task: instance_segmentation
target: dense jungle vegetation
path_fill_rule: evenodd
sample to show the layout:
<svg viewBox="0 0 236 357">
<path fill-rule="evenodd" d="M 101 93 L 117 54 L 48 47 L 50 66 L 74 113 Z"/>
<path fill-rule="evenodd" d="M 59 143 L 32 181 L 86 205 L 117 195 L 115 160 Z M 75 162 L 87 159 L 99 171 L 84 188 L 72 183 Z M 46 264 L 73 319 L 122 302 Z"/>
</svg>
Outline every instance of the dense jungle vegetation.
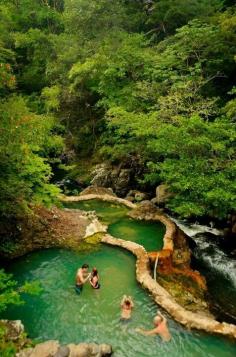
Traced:
<svg viewBox="0 0 236 357">
<path fill-rule="evenodd" d="M 236 9 L 233 1 L 225 0 L 32 0 L 0 0 L 0 133 L 0 208 L 1 220 L 11 220 L 30 212 L 34 204 L 48 205 L 56 201 L 59 189 L 50 182 L 54 168 L 60 164 L 61 157 L 71 150 L 75 151 L 77 162 L 95 156 L 101 161 L 115 163 L 136 161 L 145 168 L 144 173 L 139 179 L 152 185 L 165 182 L 174 194 L 167 206 L 183 217 L 207 215 L 225 219 L 235 208 L 235 165 L 236 69 Z"/>
<path fill-rule="evenodd" d="M 207 215 L 224 220 L 235 211 L 236 195 L 235 126 L 236 108 L 236 9 L 234 0 L 0 0 L 0 222 L 3 227 L 33 212 L 34 205 L 50 205 L 57 202 L 59 190 L 51 181 L 55 168 L 60 167 L 62 158 L 72 151 L 77 156 L 68 164 L 79 163 L 95 157 L 98 162 L 106 161 L 116 164 L 123 162 L 136 162 L 145 169 L 139 179 L 153 186 L 163 182 L 167 184 L 173 194 L 167 206 L 182 217 L 201 216 Z M 15 284 L 4 272 L 0 272 L 0 310 L 5 308 L 8 303 L 19 302 L 19 293 L 14 290 Z M 4 249 L 10 249 L 11 236 L 4 240 Z"/>
<path fill-rule="evenodd" d="M 49 183 L 53 165 L 58 164 L 62 153 L 72 148 L 80 159 L 96 155 L 102 159 L 114 162 L 138 160 L 146 169 L 142 180 L 153 183 L 166 182 L 175 194 L 169 203 L 169 207 L 183 216 L 211 214 L 223 218 L 235 208 L 235 128 L 236 102 L 235 96 L 236 16 L 234 1 L 209 0 L 161 0 L 157 1 L 93 0 L 52 1 L 42 0 L 1 0 L 0 5 L 1 26 L 0 37 L 0 106 L 1 118 L 0 159 L 1 171 L 0 175 L 1 215 L 8 218 L 28 211 L 33 203 L 49 204 L 54 201 L 59 190 Z"/>
</svg>

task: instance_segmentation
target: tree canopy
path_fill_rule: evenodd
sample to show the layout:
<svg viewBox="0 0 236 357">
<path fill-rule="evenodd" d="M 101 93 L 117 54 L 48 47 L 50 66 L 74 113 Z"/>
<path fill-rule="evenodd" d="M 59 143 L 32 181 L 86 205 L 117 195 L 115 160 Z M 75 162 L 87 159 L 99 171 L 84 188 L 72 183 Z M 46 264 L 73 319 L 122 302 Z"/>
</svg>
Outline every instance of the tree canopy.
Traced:
<svg viewBox="0 0 236 357">
<path fill-rule="evenodd" d="M 55 200 L 59 190 L 49 182 L 53 174 L 51 164 L 58 162 L 63 150 L 75 150 L 78 161 L 95 156 L 97 160 L 118 163 L 139 160 L 144 168 L 144 175 L 137 178 L 153 187 L 164 181 L 173 193 L 167 205 L 172 210 L 184 217 L 208 215 L 224 219 L 235 210 L 235 126 L 236 108 L 235 89 L 236 67 L 236 9 L 233 2 L 220 0 L 166 0 L 117 0 L 70 0 L 36 1 L 32 0 L 8 1 L 1 0 L 0 5 L 0 113 L 1 117 L 0 162 L 1 214 L 8 216 L 27 211 L 32 203 L 49 204 Z"/>
</svg>

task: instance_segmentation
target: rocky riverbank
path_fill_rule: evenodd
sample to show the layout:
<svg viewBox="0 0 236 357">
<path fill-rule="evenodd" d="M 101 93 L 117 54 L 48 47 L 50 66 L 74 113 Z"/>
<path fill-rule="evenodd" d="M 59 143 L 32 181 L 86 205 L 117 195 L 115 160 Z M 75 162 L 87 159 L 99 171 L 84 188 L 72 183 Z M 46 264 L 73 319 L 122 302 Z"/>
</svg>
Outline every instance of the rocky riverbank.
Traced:
<svg viewBox="0 0 236 357">
<path fill-rule="evenodd" d="M 5 340 L 11 348 L 15 353 L 16 357 L 107 357 L 112 355 L 112 347 L 107 344 L 86 343 L 74 344 L 72 343 L 65 345 L 60 344 L 59 341 L 53 340 L 46 341 L 42 343 L 35 344 L 29 339 L 27 337 L 24 330 L 24 326 L 21 321 L 17 320 L 13 321 L 5 320 L 0 320 L 0 327 L 4 328 L 5 334 Z"/>
<path fill-rule="evenodd" d="M 55 247 L 60 248 L 69 248 L 79 250 L 86 249 L 87 245 L 85 238 L 92 236 L 99 232 L 106 232 L 106 227 L 99 222 L 94 212 L 86 212 L 78 210 L 74 210 L 60 209 L 56 207 L 49 209 L 41 207 L 35 207 L 34 214 L 24 218 L 16 224 L 17 231 L 15 235 L 14 242 L 11 247 L 6 246 L 5 249 L 1 249 L 1 256 L 7 259 L 15 258 L 36 250 Z"/>
<path fill-rule="evenodd" d="M 16 357 L 103 357 L 107 357 L 112 355 L 112 347 L 107 344 L 103 344 L 99 345 L 94 343 L 87 343 L 73 344 L 61 345 L 58 341 L 54 340 L 50 340 L 39 344 L 32 348 L 27 348 L 22 350 L 16 354 Z"/>
</svg>

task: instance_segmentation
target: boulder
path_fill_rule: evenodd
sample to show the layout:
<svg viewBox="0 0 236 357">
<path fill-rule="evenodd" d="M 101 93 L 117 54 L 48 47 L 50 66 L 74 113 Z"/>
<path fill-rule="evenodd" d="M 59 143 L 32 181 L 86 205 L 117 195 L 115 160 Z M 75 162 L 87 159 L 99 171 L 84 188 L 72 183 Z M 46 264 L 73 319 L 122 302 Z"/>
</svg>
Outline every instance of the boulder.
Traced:
<svg viewBox="0 0 236 357">
<path fill-rule="evenodd" d="M 153 215 L 160 213 L 160 209 L 159 211 L 156 206 L 150 201 L 148 200 L 146 200 L 139 203 L 136 208 L 129 212 L 128 214 L 131 218 L 141 220 L 148 220 L 153 218 Z"/>
<path fill-rule="evenodd" d="M 183 231 L 179 228 L 176 228 L 176 231 L 174 239 L 174 249 L 172 258 L 173 266 L 183 269 L 189 269 L 191 262 L 191 253 L 187 237 Z"/>
<path fill-rule="evenodd" d="M 69 357 L 101 357 L 110 356 L 112 353 L 112 348 L 110 345 L 104 344 L 99 345 L 95 343 L 82 343 L 77 345 L 73 344 L 69 344 L 68 347 L 70 351 Z"/>
<path fill-rule="evenodd" d="M 151 202 L 156 205 L 157 203 L 158 205 L 158 201 L 156 197 L 155 197 L 151 199 Z"/>
<path fill-rule="evenodd" d="M 111 180 L 110 175 L 111 177 L 111 172 L 112 168 L 109 164 L 101 163 L 103 164 L 96 165 L 94 170 L 93 170 L 91 174 L 93 178 L 92 177 L 91 184 L 93 185 L 101 187 L 110 187 Z"/>
<path fill-rule="evenodd" d="M 13 341 L 17 341 L 21 336 L 21 335 L 24 331 L 24 326 L 20 320 L 0 320 L 1 324 L 6 328 L 6 336 L 7 340 Z"/>
<path fill-rule="evenodd" d="M 21 351 L 17 354 L 17 357 L 55 357 L 60 347 L 59 342 L 54 340 L 51 340 L 38 344 L 33 348 L 29 349 L 25 349 Z"/>
<path fill-rule="evenodd" d="M 16 357 L 30 357 L 33 350 L 33 348 L 28 348 L 26 349 L 25 349 L 16 354 Z"/>
<path fill-rule="evenodd" d="M 85 343 L 80 343 L 79 345 L 71 344 L 68 345 L 69 351 L 70 349 L 69 357 L 90 357 L 90 353 L 89 344 Z"/>
<path fill-rule="evenodd" d="M 158 186 L 157 185 L 156 192 L 156 202 L 158 205 L 166 203 L 168 200 L 172 195 L 173 194 L 169 192 L 168 187 L 166 184 L 162 184 Z"/>
<path fill-rule="evenodd" d="M 72 343 L 65 346 L 60 346 L 59 341 L 50 340 L 52 341 L 47 341 L 43 343 L 38 344 L 33 348 L 28 348 L 21 351 L 17 353 L 16 357 L 100 357 L 111 356 L 112 352 L 112 346 L 105 344 L 100 345 L 95 343 L 81 343 L 77 345 Z"/>
<path fill-rule="evenodd" d="M 80 193 L 80 195 L 84 195 L 93 194 L 103 195 L 107 194 L 112 196 L 116 196 L 111 188 L 100 187 L 98 186 L 92 185 L 90 186 L 89 186 Z"/>
<path fill-rule="evenodd" d="M 134 202 L 135 201 L 135 197 L 131 196 L 126 196 L 125 199 L 126 200 L 130 202 Z"/>
<path fill-rule="evenodd" d="M 135 200 L 138 202 L 145 200 L 147 200 L 148 196 L 146 193 L 142 192 L 137 192 L 135 195 Z"/>
<path fill-rule="evenodd" d="M 68 346 L 60 346 L 57 352 L 54 356 L 55 357 L 68 357 L 70 353 L 70 350 Z"/>
<path fill-rule="evenodd" d="M 90 182 L 92 186 L 110 188 L 120 196 L 124 197 L 127 193 L 128 192 L 132 174 L 132 170 L 127 168 L 113 167 L 108 164 L 104 163 L 102 164 L 96 165 L 96 166 L 92 173 L 91 174 L 92 178 Z"/>
<path fill-rule="evenodd" d="M 120 196 L 124 197 L 128 191 L 131 178 L 131 169 L 114 169 L 111 173 L 111 186 L 116 193 Z"/>
<path fill-rule="evenodd" d="M 100 346 L 101 356 L 108 356 L 112 355 L 112 346 L 107 344 L 101 344 Z"/>
<path fill-rule="evenodd" d="M 147 193 L 136 190 L 130 190 L 127 195 L 127 199 L 130 200 L 132 200 L 128 198 L 132 198 L 135 201 L 140 202 L 144 200 L 147 200 L 148 199 L 148 195 Z"/>
</svg>

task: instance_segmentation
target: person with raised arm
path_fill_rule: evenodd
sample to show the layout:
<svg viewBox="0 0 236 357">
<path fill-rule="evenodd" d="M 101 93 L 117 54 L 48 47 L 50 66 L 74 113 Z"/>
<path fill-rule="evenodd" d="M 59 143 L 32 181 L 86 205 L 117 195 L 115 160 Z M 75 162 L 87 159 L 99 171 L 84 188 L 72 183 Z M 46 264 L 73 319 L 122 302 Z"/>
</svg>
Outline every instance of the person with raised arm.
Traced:
<svg viewBox="0 0 236 357">
<path fill-rule="evenodd" d="M 146 336 L 160 335 L 163 341 L 167 342 L 170 341 L 171 337 L 168 327 L 167 319 L 159 312 L 157 312 L 157 314 L 154 318 L 153 322 L 154 324 L 154 328 L 150 330 L 145 330 L 141 328 L 137 328 L 136 331 Z"/>
<path fill-rule="evenodd" d="M 127 321 L 131 319 L 132 309 L 133 311 L 134 305 L 132 298 L 129 296 L 124 295 L 121 302 L 120 307 L 121 305 L 121 320 L 123 321 Z"/>
</svg>

